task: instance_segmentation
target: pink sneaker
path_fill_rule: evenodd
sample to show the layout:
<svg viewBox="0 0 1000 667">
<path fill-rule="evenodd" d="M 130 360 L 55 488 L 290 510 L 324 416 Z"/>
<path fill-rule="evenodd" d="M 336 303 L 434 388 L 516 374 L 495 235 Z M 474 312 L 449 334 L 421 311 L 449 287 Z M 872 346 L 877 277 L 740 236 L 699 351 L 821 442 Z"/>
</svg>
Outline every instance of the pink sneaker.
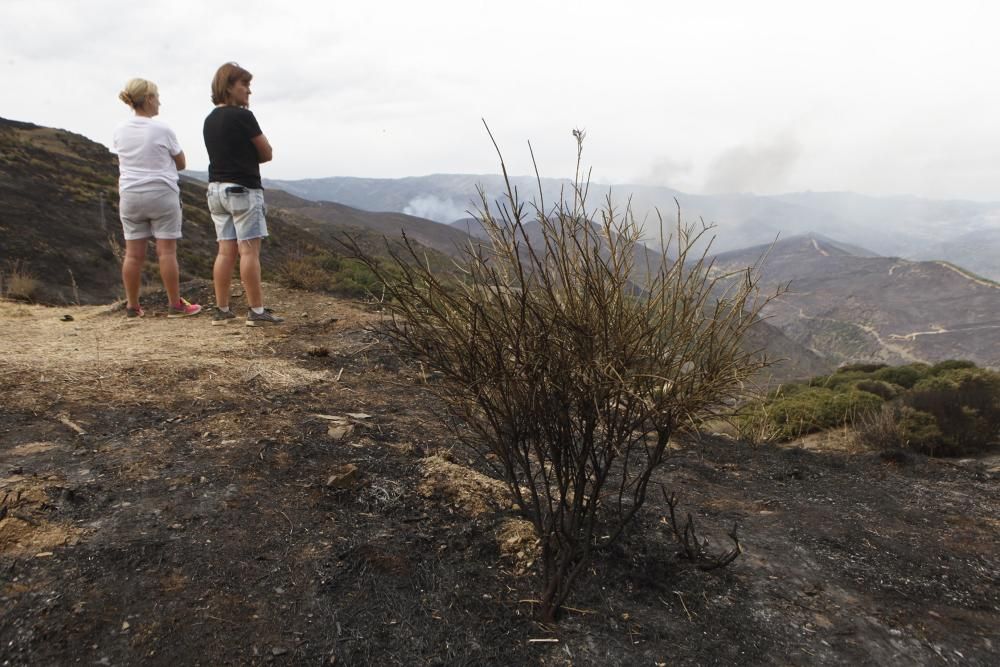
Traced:
<svg viewBox="0 0 1000 667">
<path fill-rule="evenodd" d="M 144 317 L 144 312 L 140 305 L 134 308 L 128 307 L 126 309 L 126 317 L 130 319 L 135 318 L 140 318 Z"/>
<path fill-rule="evenodd" d="M 202 306 L 198 304 L 192 304 L 182 298 L 179 304 L 171 305 L 167 317 L 170 318 L 178 318 L 196 315 L 201 312 Z"/>
</svg>

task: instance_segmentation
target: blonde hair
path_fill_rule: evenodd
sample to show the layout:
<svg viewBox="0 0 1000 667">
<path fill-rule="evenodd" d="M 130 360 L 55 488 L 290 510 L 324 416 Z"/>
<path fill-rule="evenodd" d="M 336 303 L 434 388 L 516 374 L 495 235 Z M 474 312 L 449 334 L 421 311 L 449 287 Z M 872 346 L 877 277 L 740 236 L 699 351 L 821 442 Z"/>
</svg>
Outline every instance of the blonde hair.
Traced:
<svg viewBox="0 0 1000 667">
<path fill-rule="evenodd" d="M 142 107 L 148 96 L 158 94 L 158 89 L 156 84 L 148 80 L 141 78 L 133 78 L 128 81 L 120 92 L 118 96 L 120 100 L 134 109 Z"/>
<path fill-rule="evenodd" d="M 252 74 L 234 62 L 228 62 L 219 67 L 213 78 L 211 87 L 213 104 L 228 104 L 230 100 L 229 88 L 239 81 L 242 81 L 249 85 L 252 78 Z"/>
</svg>

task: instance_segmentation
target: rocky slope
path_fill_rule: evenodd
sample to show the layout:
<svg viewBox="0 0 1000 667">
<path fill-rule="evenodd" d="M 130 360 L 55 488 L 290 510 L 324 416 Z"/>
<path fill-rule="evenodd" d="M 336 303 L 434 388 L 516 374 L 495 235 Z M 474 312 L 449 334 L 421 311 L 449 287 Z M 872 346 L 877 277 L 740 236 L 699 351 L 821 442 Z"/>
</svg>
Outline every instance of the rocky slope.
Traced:
<svg viewBox="0 0 1000 667">
<path fill-rule="evenodd" d="M 716 268 L 727 271 L 754 262 L 766 254 L 762 267 L 763 285 L 773 288 L 787 284 L 788 291 L 766 309 L 770 321 L 793 339 L 834 362 L 879 361 L 894 364 L 916 361 L 935 362 L 951 358 L 968 359 L 987 367 L 1000 368 L 1000 284 L 980 278 L 949 263 L 934 261 L 919 262 L 870 255 L 816 236 L 803 236 L 777 242 L 771 247 L 764 246 L 717 255 Z"/>
</svg>

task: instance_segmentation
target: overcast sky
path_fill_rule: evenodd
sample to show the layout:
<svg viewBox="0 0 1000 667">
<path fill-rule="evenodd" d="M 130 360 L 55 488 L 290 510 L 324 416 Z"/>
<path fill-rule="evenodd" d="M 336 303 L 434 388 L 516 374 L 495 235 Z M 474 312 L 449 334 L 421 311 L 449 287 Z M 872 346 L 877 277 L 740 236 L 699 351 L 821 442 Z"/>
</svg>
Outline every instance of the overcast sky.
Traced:
<svg viewBox="0 0 1000 667">
<path fill-rule="evenodd" d="M 497 173 L 499 162 L 480 119 L 488 121 L 515 175 L 532 171 L 526 142 L 531 141 L 542 176 L 571 177 L 575 156 L 572 128 L 587 130 L 584 158 L 598 182 L 666 185 L 690 193 L 850 190 L 866 193 L 1000 200 L 1000 3 L 966 0 L 933 1 L 687 0 L 576 2 L 541 0 L 303 1 L 3 0 L 0 28 L 0 116 L 76 131 L 108 146 L 113 128 L 131 113 L 116 97 L 127 78 L 142 75 L 161 86 L 161 118 L 175 129 L 193 169 L 208 167 L 200 127 L 210 108 L 210 81 L 218 65 L 233 59 L 253 73 L 251 107 L 275 149 L 275 161 L 262 167 L 265 177 L 289 179 L 331 176 L 396 177 L 444 173 Z"/>
</svg>

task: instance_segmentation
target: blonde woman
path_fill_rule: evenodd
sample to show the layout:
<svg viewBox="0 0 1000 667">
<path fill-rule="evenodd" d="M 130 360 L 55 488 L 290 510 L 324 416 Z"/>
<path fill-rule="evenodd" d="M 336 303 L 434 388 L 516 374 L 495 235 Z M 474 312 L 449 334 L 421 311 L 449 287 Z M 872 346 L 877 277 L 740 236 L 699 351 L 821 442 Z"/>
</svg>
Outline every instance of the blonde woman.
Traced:
<svg viewBox="0 0 1000 667">
<path fill-rule="evenodd" d="M 251 73 L 235 63 L 229 62 L 219 67 L 212 81 L 212 100 L 215 106 L 205 120 L 203 129 L 204 139 L 210 162 L 207 201 L 217 232 L 218 250 L 213 272 L 216 297 L 216 306 L 212 325 L 223 325 L 236 318 L 230 307 L 230 284 L 233 270 L 238 259 L 240 275 L 249 308 L 245 326 L 259 326 L 279 324 L 284 321 L 263 306 L 260 255 L 262 241 L 268 234 L 265 216 L 264 198 L 259 165 L 272 159 L 272 149 L 249 106 Z"/>
<path fill-rule="evenodd" d="M 179 270 L 176 253 L 177 239 L 181 238 L 182 218 L 177 171 L 186 168 L 185 156 L 172 129 L 154 118 L 159 113 L 160 103 L 157 86 L 149 80 L 136 78 L 129 80 L 118 97 L 133 110 L 134 116 L 115 130 L 113 145 L 119 159 L 120 214 L 126 245 L 122 274 L 127 301 L 126 317 L 137 318 L 145 315 L 138 299 L 149 237 L 155 239 L 160 274 L 169 302 L 167 318 L 175 318 L 196 315 L 201 311 L 201 305 L 189 303 L 179 296 Z"/>
</svg>

